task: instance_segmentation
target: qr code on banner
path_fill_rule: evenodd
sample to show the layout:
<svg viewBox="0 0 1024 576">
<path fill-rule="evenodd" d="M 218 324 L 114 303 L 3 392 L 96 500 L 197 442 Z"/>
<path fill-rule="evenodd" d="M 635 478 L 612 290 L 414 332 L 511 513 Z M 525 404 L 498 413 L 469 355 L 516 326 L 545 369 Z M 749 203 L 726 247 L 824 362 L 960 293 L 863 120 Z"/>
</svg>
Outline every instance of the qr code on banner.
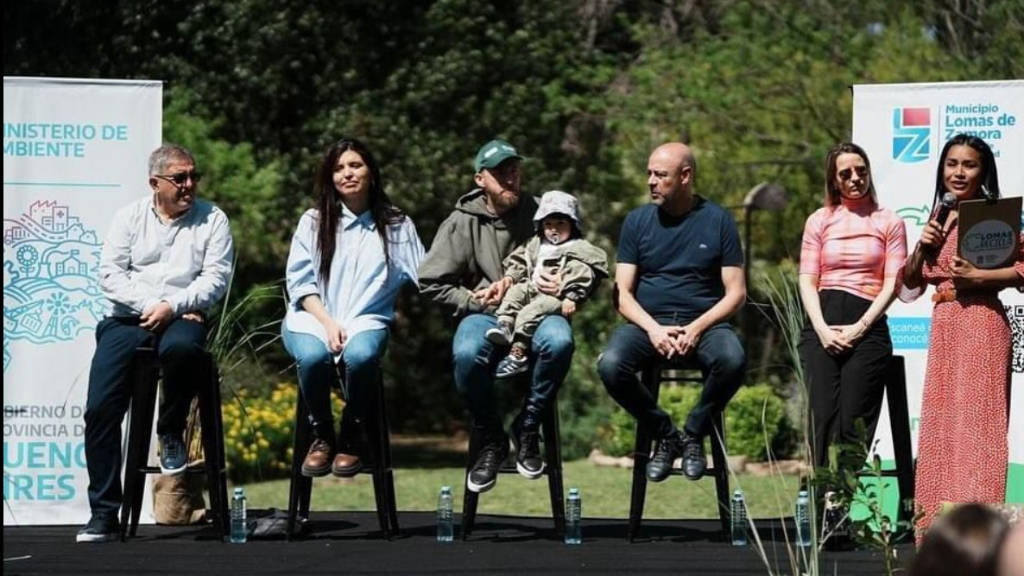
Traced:
<svg viewBox="0 0 1024 576">
<path fill-rule="evenodd" d="M 1013 368 L 1013 372 L 1018 373 L 1024 373 L 1024 305 L 1015 305 L 1011 307 L 1007 306 L 1007 311 L 1011 324 L 1012 334 Z"/>
</svg>

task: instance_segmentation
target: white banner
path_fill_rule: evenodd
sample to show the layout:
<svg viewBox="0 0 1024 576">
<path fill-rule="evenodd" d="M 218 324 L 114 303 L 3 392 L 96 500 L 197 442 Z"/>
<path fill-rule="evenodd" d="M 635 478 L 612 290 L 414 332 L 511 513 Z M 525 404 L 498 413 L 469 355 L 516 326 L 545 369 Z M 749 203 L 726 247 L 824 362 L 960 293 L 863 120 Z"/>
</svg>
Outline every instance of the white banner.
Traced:
<svg viewBox="0 0 1024 576">
<path fill-rule="evenodd" d="M 115 81 L 4 77 L 4 266 L 4 524 L 83 524 L 89 517 L 83 435 L 83 415 L 96 326 L 108 306 L 98 287 L 99 251 L 115 209 L 146 193 L 147 155 L 161 143 L 162 83 L 155 81 Z"/>
<path fill-rule="evenodd" d="M 933 199 L 938 157 L 946 141 L 959 133 L 968 133 L 984 139 L 992 148 L 996 157 L 1001 193 L 1006 197 L 1024 195 L 1024 81 L 1010 81 L 927 84 L 861 85 L 854 86 L 853 140 L 867 150 L 872 163 L 872 171 L 881 204 L 896 211 L 906 222 L 909 248 L 913 248 L 928 217 Z M 897 301 L 889 311 L 889 324 L 896 354 L 906 357 L 908 398 L 913 442 L 915 455 L 926 360 L 932 303 L 930 298 L 924 296 L 910 305 Z M 1005 290 L 999 296 L 1007 307 L 1013 329 L 1013 367 L 1009 437 L 1010 461 L 1007 489 L 1007 502 L 1024 502 L 1024 296 L 1015 290 Z M 882 458 L 891 460 L 893 456 L 887 408 L 882 413 L 878 431 Z"/>
</svg>

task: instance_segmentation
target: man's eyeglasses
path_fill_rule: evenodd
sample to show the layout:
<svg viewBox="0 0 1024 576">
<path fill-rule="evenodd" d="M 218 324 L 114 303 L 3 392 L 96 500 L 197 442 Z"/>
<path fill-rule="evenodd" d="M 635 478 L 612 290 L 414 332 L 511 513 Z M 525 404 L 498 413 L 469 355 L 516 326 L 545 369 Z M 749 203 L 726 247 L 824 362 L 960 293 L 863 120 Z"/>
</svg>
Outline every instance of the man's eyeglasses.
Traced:
<svg viewBox="0 0 1024 576">
<path fill-rule="evenodd" d="M 852 170 L 848 168 L 840 171 L 838 173 L 839 178 L 844 181 L 848 181 L 853 177 L 854 170 L 859 177 L 864 178 L 869 174 L 867 167 L 863 166 L 858 166 Z"/>
<path fill-rule="evenodd" d="M 183 186 L 190 178 L 193 183 L 199 183 L 202 177 L 201 173 L 194 171 L 189 172 L 182 172 L 166 175 L 154 175 L 154 177 L 159 178 L 172 183 L 177 186 Z"/>
</svg>

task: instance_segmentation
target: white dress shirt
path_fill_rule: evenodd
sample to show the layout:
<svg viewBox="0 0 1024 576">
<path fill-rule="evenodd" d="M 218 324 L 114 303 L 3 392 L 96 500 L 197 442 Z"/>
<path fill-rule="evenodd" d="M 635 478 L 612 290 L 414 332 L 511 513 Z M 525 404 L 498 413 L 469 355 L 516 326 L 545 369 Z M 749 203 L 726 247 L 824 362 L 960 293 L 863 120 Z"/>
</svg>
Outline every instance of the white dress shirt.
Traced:
<svg viewBox="0 0 1024 576">
<path fill-rule="evenodd" d="M 162 300 L 169 304 L 175 316 L 192 311 L 206 311 L 226 294 L 233 262 L 233 244 L 228 219 L 220 209 L 205 200 L 197 199 L 189 210 L 169 222 L 163 222 L 155 209 L 152 196 L 148 195 L 121 208 L 115 215 L 103 247 L 100 265 L 100 288 L 112 305 L 109 316 L 137 316 Z"/>
</svg>

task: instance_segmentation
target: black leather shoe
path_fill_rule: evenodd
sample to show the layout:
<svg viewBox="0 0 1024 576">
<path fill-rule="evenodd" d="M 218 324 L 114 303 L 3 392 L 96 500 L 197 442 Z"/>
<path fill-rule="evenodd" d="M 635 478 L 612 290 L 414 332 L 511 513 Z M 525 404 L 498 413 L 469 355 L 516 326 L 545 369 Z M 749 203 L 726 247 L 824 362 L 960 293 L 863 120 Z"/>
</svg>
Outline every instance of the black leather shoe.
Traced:
<svg viewBox="0 0 1024 576">
<path fill-rule="evenodd" d="M 653 455 L 646 467 L 646 473 L 649 480 L 655 482 L 660 482 L 666 479 L 670 474 L 675 459 L 682 451 L 682 438 L 679 432 L 673 432 L 672 434 L 659 440 L 657 444 Z"/>
<path fill-rule="evenodd" d="M 478 493 L 486 492 L 496 484 L 497 474 L 502 464 L 509 454 L 508 438 L 502 433 L 497 437 L 490 441 L 483 447 L 477 460 L 467 477 L 467 488 L 471 491 Z"/>
<path fill-rule="evenodd" d="M 706 469 L 706 457 L 702 439 L 689 436 L 684 434 L 682 438 L 682 457 L 683 459 L 682 466 L 684 474 L 689 480 L 698 480 L 702 478 Z"/>
<path fill-rule="evenodd" d="M 520 475 L 532 480 L 539 478 L 543 473 L 545 465 L 540 453 L 539 440 L 539 431 L 535 429 L 529 430 L 523 430 L 514 424 L 510 434 L 516 461 L 516 468 Z"/>
</svg>

